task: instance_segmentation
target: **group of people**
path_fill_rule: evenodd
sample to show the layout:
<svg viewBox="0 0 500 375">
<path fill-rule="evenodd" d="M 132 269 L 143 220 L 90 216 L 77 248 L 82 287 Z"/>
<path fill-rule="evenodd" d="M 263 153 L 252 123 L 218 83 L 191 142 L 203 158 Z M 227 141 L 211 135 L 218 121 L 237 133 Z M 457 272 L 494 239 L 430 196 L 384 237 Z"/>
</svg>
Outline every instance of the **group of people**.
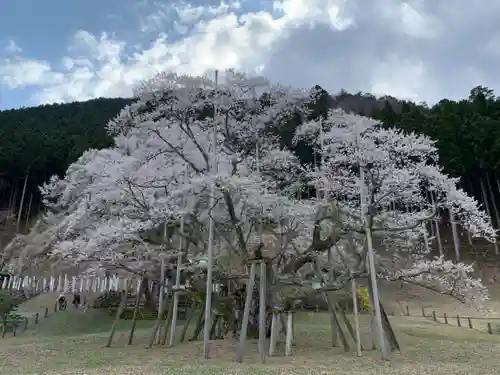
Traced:
<svg viewBox="0 0 500 375">
<path fill-rule="evenodd" d="M 66 297 L 64 293 L 61 293 L 58 299 L 59 310 L 65 310 L 67 307 L 67 301 Z M 76 291 L 73 295 L 73 298 L 72 303 L 75 308 L 78 308 L 81 303 L 81 297 L 79 293 L 77 292 Z"/>
</svg>

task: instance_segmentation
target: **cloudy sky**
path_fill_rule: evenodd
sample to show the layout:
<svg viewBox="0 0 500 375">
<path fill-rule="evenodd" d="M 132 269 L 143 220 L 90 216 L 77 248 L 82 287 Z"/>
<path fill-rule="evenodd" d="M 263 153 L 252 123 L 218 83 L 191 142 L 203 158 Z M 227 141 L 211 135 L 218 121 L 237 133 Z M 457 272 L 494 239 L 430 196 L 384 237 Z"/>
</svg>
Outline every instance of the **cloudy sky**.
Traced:
<svg viewBox="0 0 500 375">
<path fill-rule="evenodd" d="M 157 71 L 172 70 L 199 75 L 212 69 L 235 68 L 249 72 L 259 72 L 283 83 L 306 87 L 319 84 L 333 93 L 342 89 L 392 95 L 419 101 L 435 102 L 443 97 L 455 98 L 466 97 L 473 86 L 484 85 L 500 91 L 500 1 L 465 0 L 245 0 L 220 2 L 216 0 L 165 1 L 139 0 L 0 0 L 0 109 L 48 103 L 130 95 L 134 86 Z"/>
</svg>

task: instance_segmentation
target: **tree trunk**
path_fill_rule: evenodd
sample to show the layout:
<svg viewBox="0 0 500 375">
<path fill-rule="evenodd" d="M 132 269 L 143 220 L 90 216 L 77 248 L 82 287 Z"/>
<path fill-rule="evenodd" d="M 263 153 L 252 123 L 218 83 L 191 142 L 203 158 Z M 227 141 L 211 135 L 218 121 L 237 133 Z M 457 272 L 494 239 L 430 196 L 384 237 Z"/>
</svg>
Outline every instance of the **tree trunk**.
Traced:
<svg viewBox="0 0 500 375">
<path fill-rule="evenodd" d="M 455 252 L 456 256 L 456 261 L 459 262 L 460 260 L 460 244 L 456 226 L 455 217 L 451 209 L 448 209 L 450 222 L 452 230 L 453 239 Z"/>
<path fill-rule="evenodd" d="M 3 201 L 4 194 L 5 190 L 6 184 L 5 180 L 1 179 L 0 180 L 0 201 Z"/>
<path fill-rule="evenodd" d="M 429 225 L 432 238 L 433 237 L 435 237 L 435 230 L 432 219 L 429 223 L 431 225 Z M 432 195 L 430 191 L 427 191 L 427 197 L 431 200 L 429 201 L 433 202 L 432 197 Z"/>
<path fill-rule="evenodd" d="M 33 196 L 33 192 L 32 194 L 31 192 L 28 204 L 28 206 L 25 221 L 25 231 L 28 232 L 29 228 L 29 221 L 31 212 Z"/>
<path fill-rule="evenodd" d="M 339 335 L 340 340 L 342 343 L 345 352 L 350 352 L 350 347 L 348 337 L 344 328 L 340 323 L 340 315 L 339 313 L 341 310 L 336 302 L 332 298 L 330 294 L 322 290 L 322 294 L 327 304 L 336 328 Z"/>
<path fill-rule="evenodd" d="M 467 184 L 469 188 L 468 195 L 472 197 L 476 197 L 475 196 L 472 183 L 471 184 L 470 179 L 468 184 Z M 474 246 L 471 234 L 469 230 L 467 230 L 467 236 L 469 245 L 473 248 Z"/>
<path fill-rule="evenodd" d="M 15 206 L 15 198 L 17 194 L 17 189 L 16 184 L 15 184 L 11 186 L 9 197 L 8 212 L 7 211 L 8 216 L 12 215 L 13 211 L 13 207 Z"/>
<path fill-rule="evenodd" d="M 428 222 L 426 222 L 425 225 L 423 235 L 424 239 L 424 243 L 426 250 L 427 253 L 430 253 L 429 241 L 428 236 Z M 420 205 L 420 209 L 422 212 L 423 208 L 422 205 Z M 432 230 L 432 223 L 430 226 Z"/>
<path fill-rule="evenodd" d="M 16 233 L 20 233 L 20 227 L 23 209 L 26 192 L 27 185 L 29 174 L 29 167 L 25 175 L 24 182 L 21 197 L 21 199 L 18 213 L 17 218 L 16 229 Z"/>
<path fill-rule="evenodd" d="M 17 183 L 13 185 L 12 185 L 10 193 L 9 204 L 7 212 L 7 218 L 6 218 L 4 227 L 5 229 L 9 228 L 11 215 L 12 216 L 15 212 L 16 203 L 17 195 Z"/>
<path fill-rule="evenodd" d="M 431 202 L 436 212 L 436 220 L 434 221 L 435 225 L 436 233 L 436 238 L 438 242 L 438 247 L 440 257 L 441 256 L 443 256 L 443 252 L 441 239 L 440 232 L 440 218 L 441 218 L 439 210 L 436 205 L 434 196 L 433 192 L 430 192 L 431 200 Z"/>
<path fill-rule="evenodd" d="M 384 330 L 387 340 L 389 343 L 391 347 L 391 351 L 395 351 L 396 350 L 400 351 L 400 346 L 393 329 L 391 324 L 385 311 L 385 309 L 380 301 L 379 302 L 382 315 L 382 319 Z"/>
<path fill-rule="evenodd" d="M 256 285 L 254 285 L 250 304 L 249 318 L 247 332 L 247 338 L 258 339 L 259 337 L 260 323 L 260 308 L 261 298 L 260 287 L 261 283 L 260 282 Z M 271 323 L 272 317 L 270 313 L 270 307 L 268 304 L 265 309 L 264 329 L 265 337 L 270 339 L 270 333 Z"/>
<path fill-rule="evenodd" d="M 496 202 L 495 195 L 493 190 L 491 181 L 490 177 L 488 173 L 486 173 L 486 185 L 488 189 L 489 194 L 491 198 L 492 207 L 494 211 L 495 215 L 496 223 L 497 230 L 500 226 L 500 217 Z"/>
<path fill-rule="evenodd" d="M 489 206 L 489 202 L 486 191 L 484 181 L 483 183 L 483 179 L 480 179 L 480 184 L 483 201 L 485 208 L 486 211 L 489 217 L 491 218 L 491 212 Z M 499 253 L 498 245 L 496 241 L 493 244 L 494 250 L 496 255 L 500 254 Z"/>
<path fill-rule="evenodd" d="M 340 310 L 338 305 L 333 299 L 329 293 L 321 289 L 321 293 L 326 303 L 334 321 L 332 325 L 332 329 L 334 326 L 338 329 L 337 331 L 344 348 L 345 352 L 350 351 L 350 348 L 347 335 L 345 331 L 343 326 L 341 326 L 339 316 L 340 318 L 339 312 Z M 322 286 L 326 285 L 324 278 L 319 268 L 319 264 L 316 258 L 313 266 L 316 277 L 320 282 Z"/>
<path fill-rule="evenodd" d="M 380 300 L 376 302 L 373 297 L 371 281 L 368 281 L 368 288 L 370 299 L 371 304 L 373 309 L 374 304 L 378 302 L 380 308 L 382 320 L 382 332 L 383 330 L 385 340 L 388 342 L 391 348 L 391 351 L 400 350 L 400 346 L 398 342 L 392 327 L 386 313 L 384 308 Z"/>
<path fill-rule="evenodd" d="M 488 173 L 486 173 L 486 181 L 488 189 L 491 199 L 492 205 L 495 215 L 496 223 L 496 227 L 497 231 L 500 227 L 500 217 L 496 202 L 495 195 L 493 190 L 491 181 L 490 177 Z M 497 243 L 496 237 L 495 239 L 495 243 Z"/>
</svg>

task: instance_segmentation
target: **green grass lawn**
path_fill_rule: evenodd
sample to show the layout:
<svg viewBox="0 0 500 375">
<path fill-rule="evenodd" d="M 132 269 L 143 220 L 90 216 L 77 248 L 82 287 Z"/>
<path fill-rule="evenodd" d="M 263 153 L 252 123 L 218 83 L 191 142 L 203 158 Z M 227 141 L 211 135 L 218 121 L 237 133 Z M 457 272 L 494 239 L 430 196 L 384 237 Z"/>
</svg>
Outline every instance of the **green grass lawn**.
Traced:
<svg viewBox="0 0 500 375">
<path fill-rule="evenodd" d="M 60 311 L 41 321 L 39 326 L 34 333 L 44 336 L 70 336 L 90 334 L 101 334 L 109 331 L 114 321 L 114 317 L 98 310 L 90 309 L 84 312 L 83 309 L 76 310 L 69 308 L 65 311 Z M 152 328 L 154 324 L 154 320 L 138 320 L 136 326 L 138 330 Z M 117 327 L 117 331 L 128 330 L 131 325 L 131 320 L 119 320 Z"/>
<path fill-rule="evenodd" d="M 297 314 L 296 334 L 292 357 L 284 357 L 283 336 L 276 356 L 268 359 L 266 364 L 259 364 L 256 341 L 248 343 L 244 364 L 237 364 L 234 359 L 236 344 L 233 340 L 215 340 L 211 346 L 211 360 L 205 361 L 202 356 L 202 342 L 177 343 L 174 347 L 156 346 L 149 350 L 145 349 L 152 322 L 140 322 L 134 344 L 126 346 L 131 321 L 121 321 L 112 348 L 104 347 L 112 320 L 111 316 L 95 311 L 67 311 L 53 315 L 41 322 L 38 330 L 29 331 L 0 341 L 0 374 L 12 375 L 41 374 L 108 374 L 141 374 L 145 375 L 172 374 L 245 374 L 249 375 L 266 374 L 392 374 L 475 375 L 500 374 L 500 336 L 490 335 L 473 330 L 443 325 L 422 318 L 398 317 L 391 318 L 402 346 L 403 353 L 394 353 L 390 362 L 381 361 L 376 351 L 365 351 L 362 358 L 357 358 L 354 353 L 345 353 L 339 348 L 331 348 L 327 314 Z M 362 323 L 364 343 L 369 348 L 369 336 L 365 317 Z"/>
</svg>

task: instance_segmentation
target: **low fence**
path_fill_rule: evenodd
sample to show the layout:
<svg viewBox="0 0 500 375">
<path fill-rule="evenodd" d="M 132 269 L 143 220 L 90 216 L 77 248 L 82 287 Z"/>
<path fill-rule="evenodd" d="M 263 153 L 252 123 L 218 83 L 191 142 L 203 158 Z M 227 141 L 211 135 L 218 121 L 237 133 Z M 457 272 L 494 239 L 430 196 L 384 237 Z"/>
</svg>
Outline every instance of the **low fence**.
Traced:
<svg viewBox="0 0 500 375">
<path fill-rule="evenodd" d="M 9 336 L 16 337 L 20 333 L 27 331 L 30 327 L 34 326 L 36 328 L 43 319 L 47 318 L 60 310 L 58 308 L 58 304 L 55 300 L 54 306 L 52 308 L 46 307 L 41 310 L 41 312 L 37 312 L 29 316 L 24 316 L 23 318 L 15 320 L 4 320 L 0 319 L 0 337 L 2 338 L 11 337 Z M 18 315 L 23 315 L 22 313 Z"/>
<path fill-rule="evenodd" d="M 411 312 L 408 306 L 406 306 L 404 312 L 404 316 L 409 316 L 420 317 L 433 320 L 435 322 L 450 325 L 457 327 L 477 330 L 482 332 L 486 332 L 491 335 L 496 334 L 500 334 L 500 317 L 476 317 L 458 314 L 440 313 L 435 310 L 430 310 L 422 307 L 420 313 Z"/>
</svg>

